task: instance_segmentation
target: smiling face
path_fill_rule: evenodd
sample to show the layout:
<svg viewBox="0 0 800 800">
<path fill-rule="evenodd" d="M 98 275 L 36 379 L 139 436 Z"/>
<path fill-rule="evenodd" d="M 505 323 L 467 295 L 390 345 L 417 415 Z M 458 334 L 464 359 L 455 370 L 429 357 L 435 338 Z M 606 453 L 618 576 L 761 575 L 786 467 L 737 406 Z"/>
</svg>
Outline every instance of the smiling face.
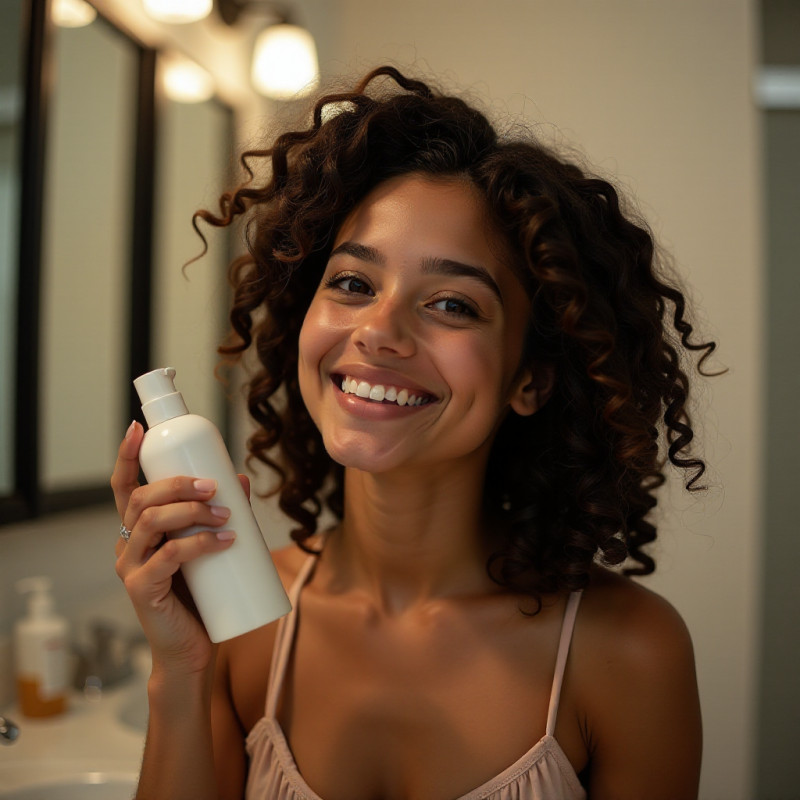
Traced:
<svg viewBox="0 0 800 800">
<path fill-rule="evenodd" d="M 488 222 L 481 197 L 469 182 L 408 175 L 382 182 L 352 211 L 339 230 L 323 278 L 306 315 L 299 341 L 299 377 L 302 396 L 332 458 L 345 466 L 378 473 L 405 467 L 429 466 L 470 459 L 483 466 L 495 431 L 510 406 L 520 414 L 537 410 L 530 371 L 519 369 L 530 304 L 519 281 L 503 260 L 503 248 Z"/>
</svg>

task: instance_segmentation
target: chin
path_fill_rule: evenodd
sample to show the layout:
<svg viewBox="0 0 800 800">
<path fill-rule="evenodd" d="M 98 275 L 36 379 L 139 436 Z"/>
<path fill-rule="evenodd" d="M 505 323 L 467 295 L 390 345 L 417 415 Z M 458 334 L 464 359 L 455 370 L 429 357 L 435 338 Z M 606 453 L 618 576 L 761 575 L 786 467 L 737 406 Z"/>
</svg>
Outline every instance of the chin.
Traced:
<svg viewBox="0 0 800 800">
<path fill-rule="evenodd" d="M 382 447 L 359 436 L 356 441 L 348 437 L 349 441 L 335 440 L 324 437 L 324 444 L 327 452 L 334 461 L 344 467 L 376 474 L 386 472 L 401 465 L 402 458 L 395 447 Z"/>
</svg>

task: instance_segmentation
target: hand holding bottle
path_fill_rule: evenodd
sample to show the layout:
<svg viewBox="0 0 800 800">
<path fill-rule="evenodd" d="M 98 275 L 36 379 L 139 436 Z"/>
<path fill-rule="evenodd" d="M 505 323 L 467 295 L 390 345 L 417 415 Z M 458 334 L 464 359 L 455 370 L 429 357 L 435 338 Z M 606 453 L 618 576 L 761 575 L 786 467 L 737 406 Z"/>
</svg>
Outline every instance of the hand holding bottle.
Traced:
<svg viewBox="0 0 800 800">
<path fill-rule="evenodd" d="M 198 646 L 190 631 L 184 608 L 179 610 L 173 577 L 180 568 L 211 642 L 221 642 L 263 626 L 290 611 L 290 604 L 221 435 L 211 421 L 189 412 L 181 394 L 174 388 L 175 369 L 165 368 L 149 372 L 134 381 L 149 430 L 141 439 L 138 424 L 132 425 L 122 446 L 112 482 L 123 524 L 133 533 L 119 556 L 117 569 L 135 603 L 138 613 L 155 627 L 156 618 L 161 626 L 152 633 L 165 647 L 172 636 L 185 647 L 192 640 L 192 661 L 198 656 Z M 139 463 L 150 484 L 138 487 Z M 168 541 L 161 546 L 165 531 Z"/>
<path fill-rule="evenodd" d="M 233 532 L 226 528 L 225 508 L 206 504 L 215 496 L 216 485 L 213 480 L 180 477 L 161 480 L 143 486 L 139 485 L 139 452 L 144 433 L 141 424 L 132 423 L 121 445 L 111 482 L 118 512 L 124 524 L 132 533 L 127 543 L 120 539 L 117 544 L 117 573 L 126 587 L 153 652 L 154 662 L 165 659 L 182 669 L 193 671 L 205 669 L 211 661 L 212 648 L 208 635 L 194 612 L 176 594 L 176 575 L 183 564 L 201 555 L 225 550 L 233 544 Z M 182 531 L 192 525 L 208 528 L 188 537 L 167 539 L 169 534 Z M 248 489 L 247 479 L 242 476 L 243 486 Z"/>
</svg>

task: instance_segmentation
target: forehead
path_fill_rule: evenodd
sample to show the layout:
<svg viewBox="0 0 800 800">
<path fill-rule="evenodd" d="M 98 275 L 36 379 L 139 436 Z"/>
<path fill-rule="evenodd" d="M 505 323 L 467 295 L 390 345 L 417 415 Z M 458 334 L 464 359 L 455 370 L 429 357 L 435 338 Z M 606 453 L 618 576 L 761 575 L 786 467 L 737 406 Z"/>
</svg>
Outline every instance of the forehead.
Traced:
<svg viewBox="0 0 800 800">
<path fill-rule="evenodd" d="M 407 259 L 434 257 L 476 261 L 493 272 L 508 270 L 510 249 L 493 226 L 483 197 L 470 181 L 460 178 L 439 178 L 416 174 L 410 174 L 389 179 L 376 187 L 351 211 L 338 231 L 334 246 L 349 240 L 385 250 L 387 256 L 403 253 Z"/>
</svg>

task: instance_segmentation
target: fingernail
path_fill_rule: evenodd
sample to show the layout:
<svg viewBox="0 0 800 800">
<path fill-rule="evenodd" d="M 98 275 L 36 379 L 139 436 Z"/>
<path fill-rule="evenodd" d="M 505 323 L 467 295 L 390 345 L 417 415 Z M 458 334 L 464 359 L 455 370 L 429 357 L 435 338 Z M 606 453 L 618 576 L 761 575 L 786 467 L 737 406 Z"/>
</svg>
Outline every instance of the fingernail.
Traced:
<svg viewBox="0 0 800 800">
<path fill-rule="evenodd" d="M 193 482 L 193 485 L 196 491 L 203 493 L 213 492 L 216 488 L 217 484 L 215 480 L 209 479 L 198 479 Z"/>
<path fill-rule="evenodd" d="M 221 541 L 229 541 L 235 539 L 236 535 L 235 531 L 231 530 L 225 530 L 216 532 L 216 538 Z"/>
<path fill-rule="evenodd" d="M 129 426 L 126 432 L 125 436 L 125 440 L 128 440 L 130 438 L 134 431 L 136 426 L 136 422 L 134 420 Z"/>
<path fill-rule="evenodd" d="M 217 517 L 226 518 L 230 516 L 231 511 L 227 508 L 219 506 L 210 506 L 211 513 Z"/>
</svg>

